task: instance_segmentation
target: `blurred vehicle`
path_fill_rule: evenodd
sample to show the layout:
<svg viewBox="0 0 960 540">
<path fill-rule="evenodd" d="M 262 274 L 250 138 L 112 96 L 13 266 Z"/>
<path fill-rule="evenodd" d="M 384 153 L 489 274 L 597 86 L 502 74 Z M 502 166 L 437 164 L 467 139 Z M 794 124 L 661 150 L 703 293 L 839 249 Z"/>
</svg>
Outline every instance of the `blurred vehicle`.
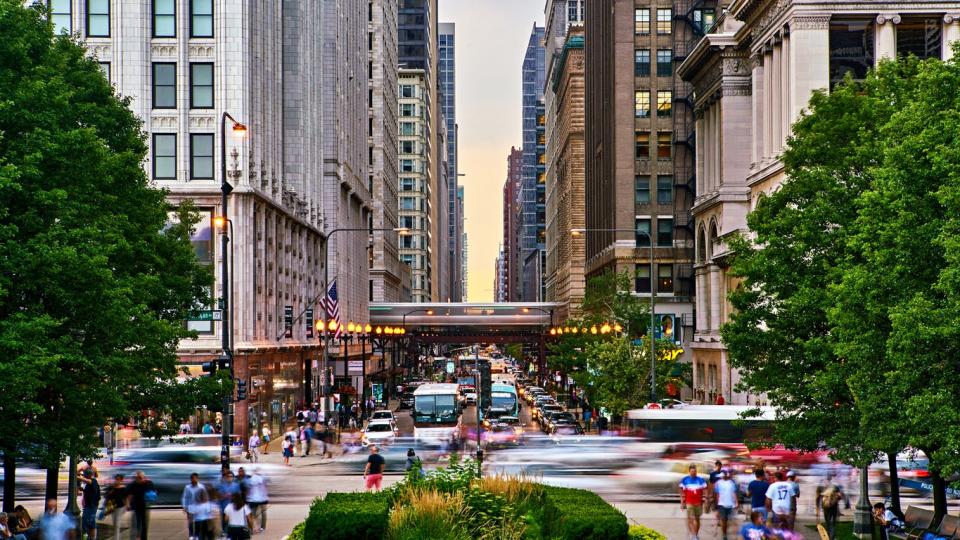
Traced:
<svg viewBox="0 0 960 540">
<path fill-rule="evenodd" d="M 477 405 L 477 393 L 471 389 L 470 391 L 466 392 L 464 396 L 464 400 L 463 401 L 465 405 Z"/>
<path fill-rule="evenodd" d="M 519 418 L 515 424 L 498 421 L 494 423 L 483 432 L 483 437 L 489 446 L 500 447 L 519 444 L 523 430 L 519 425 Z"/>
<path fill-rule="evenodd" d="M 662 399 L 658 402 L 661 408 L 668 409 L 677 409 L 685 407 L 690 404 L 684 402 L 680 400 L 672 399 Z"/>
<path fill-rule="evenodd" d="M 769 440 L 772 434 L 775 412 L 772 407 L 763 407 L 724 405 L 690 405 L 682 408 L 666 409 L 636 409 L 628 411 L 627 416 L 630 432 L 651 442 L 689 442 L 738 443 Z M 744 418 L 744 414 L 757 412 L 760 416 Z"/>
<path fill-rule="evenodd" d="M 386 463 L 385 472 L 390 473 L 404 473 L 408 449 L 413 449 L 424 465 L 434 467 L 444 463 L 449 457 L 450 450 L 456 448 L 447 441 L 424 441 L 409 437 L 397 437 L 392 444 L 384 446 L 378 449 L 378 453 L 384 457 Z M 363 471 L 370 453 L 362 450 L 339 455 L 331 464 L 323 466 L 335 474 L 355 474 Z"/>
<path fill-rule="evenodd" d="M 399 409 L 412 409 L 414 405 L 414 395 L 412 391 L 406 391 L 401 394 L 399 401 Z"/>
<path fill-rule="evenodd" d="M 573 414 L 565 411 L 561 411 L 557 412 L 549 412 L 544 414 L 543 420 L 541 423 L 541 428 L 547 433 L 551 433 L 553 432 L 557 422 L 577 423 L 577 421 Z"/>
<path fill-rule="evenodd" d="M 361 439 L 362 446 L 389 444 L 393 443 L 399 433 L 391 420 L 373 420 L 368 425 L 363 432 Z"/>
<path fill-rule="evenodd" d="M 524 390 L 524 398 L 527 402 L 532 404 L 536 398 L 541 395 L 547 395 L 546 391 L 539 387 L 533 386 L 534 387 L 529 387 Z"/>
<path fill-rule="evenodd" d="M 372 423 L 379 420 L 388 420 L 396 429 L 396 419 L 392 411 L 386 410 L 375 410 L 371 415 L 369 421 Z"/>
<path fill-rule="evenodd" d="M 548 413 L 558 412 L 562 412 L 563 408 L 559 405 L 554 402 L 548 402 L 534 409 L 534 419 L 542 425 L 545 420 L 544 415 Z"/>
<path fill-rule="evenodd" d="M 500 419 L 501 417 L 508 416 L 516 417 L 516 414 L 512 414 L 502 407 L 491 407 L 485 411 L 483 415 L 483 423 L 484 427 L 490 427 Z"/>
<path fill-rule="evenodd" d="M 563 417 L 555 420 L 550 423 L 549 433 L 553 435 L 564 436 L 584 435 L 583 427 L 575 419 Z"/>
</svg>

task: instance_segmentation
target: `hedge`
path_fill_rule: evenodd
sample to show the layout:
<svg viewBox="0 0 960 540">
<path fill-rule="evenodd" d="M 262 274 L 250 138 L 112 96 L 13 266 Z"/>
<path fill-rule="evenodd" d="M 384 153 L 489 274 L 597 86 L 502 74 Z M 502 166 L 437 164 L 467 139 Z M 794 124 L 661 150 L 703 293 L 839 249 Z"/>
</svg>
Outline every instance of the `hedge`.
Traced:
<svg viewBox="0 0 960 540">
<path fill-rule="evenodd" d="M 389 497 L 383 493 L 328 493 L 324 499 L 315 499 L 311 506 L 303 531 L 303 540 L 380 540 L 386 533 L 389 518 L 390 504 Z"/>
<path fill-rule="evenodd" d="M 628 538 L 628 525 L 626 517 L 618 510 L 594 493 L 586 490 L 548 486 L 545 486 L 544 525 L 544 537 L 561 540 L 624 540 Z"/>
</svg>

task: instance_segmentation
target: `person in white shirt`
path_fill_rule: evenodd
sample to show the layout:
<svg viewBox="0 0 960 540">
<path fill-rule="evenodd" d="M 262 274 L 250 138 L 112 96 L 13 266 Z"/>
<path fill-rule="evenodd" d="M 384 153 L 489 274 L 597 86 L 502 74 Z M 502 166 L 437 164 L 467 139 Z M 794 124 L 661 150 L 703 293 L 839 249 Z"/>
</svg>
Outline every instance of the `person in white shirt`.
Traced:
<svg viewBox="0 0 960 540">
<path fill-rule="evenodd" d="M 259 458 L 259 448 L 261 444 L 261 440 L 258 434 L 254 431 L 250 437 L 248 441 L 248 445 L 249 459 L 252 462 L 258 462 Z"/>
<path fill-rule="evenodd" d="M 791 513 L 796 504 L 796 498 L 794 489 L 790 482 L 785 481 L 784 473 L 779 471 L 776 474 L 776 481 L 768 487 L 766 494 L 766 504 L 770 518 L 774 525 L 786 529 L 791 529 Z"/>
<path fill-rule="evenodd" d="M 246 500 L 252 512 L 253 521 L 256 526 L 258 520 L 260 522 L 256 532 L 261 532 L 265 530 L 267 520 L 268 492 L 266 479 L 261 476 L 255 468 L 249 477 L 245 480 L 245 484 L 247 495 Z"/>
<path fill-rule="evenodd" d="M 248 540 L 250 536 L 249 532 L 252 528 L 252 514 L 250 508 L 243 501 L 243 497 L 239 492 L 233 494 L 231 501 L 224 509 L 227 520 L 227 535 L 230 540 Z"/>
<path fill-rule="evenodd" d="M 268 448 L 272 438 L 272 431 L 268 425 L 264 423 L 261 430 L 261 442 L 263 447 L 262 452 L 265 455 L 269 453 Z"/>
<path fill-rule="evenodd" d="M 729 469 L 724 468 L 721 473 L 721 477 L 714 485 L 714 489 L 716 496 L 717 512 L 721 527 L 723 540 L 727 539 L 728 522 L 733 518 L 735 511 L 739 506 L 738 499 L 738 489 L 736 484 L 730 477 L 730 473 Z"/>
</svg>

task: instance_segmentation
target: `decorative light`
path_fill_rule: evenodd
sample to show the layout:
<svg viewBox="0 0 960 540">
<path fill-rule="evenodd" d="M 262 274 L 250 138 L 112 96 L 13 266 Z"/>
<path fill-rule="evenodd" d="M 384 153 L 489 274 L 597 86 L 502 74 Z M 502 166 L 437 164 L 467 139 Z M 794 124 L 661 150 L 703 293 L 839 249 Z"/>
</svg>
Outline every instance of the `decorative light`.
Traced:
<svg viewBox="0 0 960 540">
<path fill-rule="evenodd" d="M 353 321 L 349 321 L 347 327 L 347 332 L 349 333 L 353 333 L 356 329 L 356 327 Z"/>
<path fill-rule="evenodd" d="M 379 326 L 377 326 L 375 330 L 375 332 L 378 336 L 379 335 L 382 333 L 383 329 Z"/>
<path fill-rule="evenodd" d="M 401 328 L 400 327 L 399 332 L 401 335 L 405 335 L 406 334 L 406 330 L 405 328 Z"/>
<path fill-rule="evenodd" d="M 372 331 L 372 327 L 368 322 L 364 328 L 365 333 L 369 334 Z"/>
<path fill-rule="evenodd" d="M 222 228 L 226 225 L 227 221 L 226 217 L 220 216 L 215 216 L 213 219 L 214 224 L 216 228 Z"/>
<path fill-rule="evenodd" d="M 557 330 L 557 332 L 559 335 L 563 335 L 564 331 L 565 330 L 561 327 L 560 326 Z"/>
<path fill-rule="evenodd" d="M 385 334 L 388 335 L 392 335 L 393 333 L 393 328 L 388 326 L 384 329 Z"/>
<path fill-rule="evenodd" d="M 555 336 L 556 334 L 556 330 L 555 328 L 551 328 L 550 331 L 550 335 Z"/>
<path fill-rule="evenodd" d="M 601 334 L 606 334 L 610 332 L 611 328 L 609 324 L 608 323 L 604 323 L 600 330 Z"/>
<path fill-rule="evenodd" d="M 591 334 L 597 334 L 598 330 L 596 326 L 597 325 L 593 325 L 590 329 Z"/>
<path fill-rule="evenodd" d="M 328 330 L 333 331 L 337 330 L 338 325 L 336 320 L 331 320 L 329 321 L 328 322 Z"/>
<path fill-rule="evenodd" d="M 315 327 L 318 332 L 322 332 L 324 329 L 324 322 L 321 320 L 319 320 L 315 322 Z"/>
<path fill-rule="evenodd" d="M 615 332 L 620 332 L 624 329 L 622 327 L 619 323 L 615 323 L 613 328 Z"/>
<path fill-rule="evenodd" d="M 580 328 L 580 333 L 586 334 L 588 332 L 587 328 Z"/>
<path fill-rule="evenodd" d="M 572 329 L 572 333 L 575 334 L 577 334 L 579 330 L 577 327 L 573 327 Z"/>
</svg>

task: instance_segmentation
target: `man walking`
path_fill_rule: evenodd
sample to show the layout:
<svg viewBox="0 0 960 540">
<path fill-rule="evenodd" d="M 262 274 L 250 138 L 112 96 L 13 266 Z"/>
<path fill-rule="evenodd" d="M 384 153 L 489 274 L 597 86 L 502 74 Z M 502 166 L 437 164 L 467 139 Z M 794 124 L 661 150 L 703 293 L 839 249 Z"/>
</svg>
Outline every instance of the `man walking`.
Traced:
<svg viewBox="0 0 960 540">
<path fill-rule="evenodd" d="M 114 540 L 120 540 L 120 525 L 126 503 L 126 487 L 123 474 L 116 474 L 112 485 L 107 488 L 104 505 L 103 516 L 111 515 L 114 534 Z"/>
<path fill-rule="evenodd" d="M 783 471 L 778 471 L 775 476 L 776 481 L 767 488 L 765 505 L 770 515 L 770 519 L 774 526 L 786 529 L 791 529 L 790 516 L 792 510 L 795 506 L 795 499 L 793 487 L 789 482 L 785 481 L 785 477 Z"/>
<path fill-rule="evenodd" d="M 748 484 L 747 490 L 747 494 L 750 498 L 751 502 L 751 512 L 759 512 L 762 516 L 762 522 L 767 522 L 767 512 L 765 503 L 767 490 L 770 484 L 766 480 L 766 472 L 761 468 L 755 469 L 755 479 Z"/>
<path fill-rule="evenodd" d="M 715 485 L 721 476 L 722 462 L 718 460 L 714 464 L 714 469 L 709 474 L 707 479 L 708 485 L 706 496 L 704 512 L 708 513 L 716 509 L 716 504 Z"/>
<path fill-rule="evenodd" d="M 64 513 L 57 513 L 57 499 L 49 499 L 46 504 L 45 512 L 39 523 L 40 535 L 43 540 L 71 540 L 75 538 L 74 521 Z"/>
<path fill-rule="evenodd" d="M 148 479 L 142 471 L 138 470 L 135 474 L 134 481 L 127 487 L 127 500 L 126 507 L 128 511 L 132 511 L 131 526 L 131 540 L 148 540 L 149 514 L 149 506 L 156 498 L 156 490 L 154 484 Z"/>
<path fill-rule="evenodd" d="M 256 463 L 259 459 L 259 448 L 261 444 L 261 439 L 255 430 L 254 430 L 248 441 L 248 449 L 249 461 Z"/>
<path fill-rule="evenodd" d="M 847 508 L 850 507 L 849 499 L 840 486 L 836 484 L 832 481 L 832 477 L 828 477 L 826 485 L 818 487 L 817 494 L 816 507 L 823 509 L 824 520 L 824 524 L 830 540 L 835 539 L 836 529 L 840 512 L 840 501 L 845 499 Z"/>
<path fill-rule="evenodd" d="M 97 540 L 97 513 L 101 498 L 101 489 L 96 476 L 92 468 L 86 468 L 79 479 L 83 485 L 83 503 L 81 517 L 81 532 L 85 531 L 87 535 L 88 540 Z"/>
<path fill-rule="evenodd" d="M 224 469 L 220 480 L 217 484 L 216 487 L 221 519 L 221 530 L 226 532 L 227 526 L 225 509 L 231 502 L 232 498 L 235 493 L 240 493 L 240 486 L 235 482 L 233 473 L 228 469 Z"/>
<path fill-rule="evenodd" d="M 790 484 L 793 497 L 790 515 L 790 529 L 792 530 L 795 528 L 796 518 L 798 507 L 800 492 L 800 487 L 797 481 L 797 473 L 790 469 L 786 474 L 787 482 Z"/>
<path fill-rule="evenodd" d="M 206 489 L 204 485 L 199 482 L 199 475 L 193 472 L 190 476 L 190 482 L 184 488 L 181 497 L 181 507 L 187 518 L 188 530 L 188 535 L 190 540 L 197 540 L 198 537 L 202 536 L 197 529 L 197 513 L 202 513 L 202 508 L 201 506 L 206 499 Z"/>
<path fill-rule="evenodd" d="M 383 457 L 379 455 L 378 448 L 374 445 L 370 445 L 370 452 L 371 452 L 364 470 L 365 487 L 367 491 L 374 489 L 374 491 L 381 491 L 382 478 L 385 465 L 385 461 Z"/>
<path fill-rule="evenodd" d="M 722 469 L 721 478 L 715 483 L 714 488 L 716 496 L 718 517 L 720 521 L 721 532 L 723 540 L 727 540 L 727 533 L 729 521 L 733 519 L 736 510 L 739 506 L 737 488 L 736 482 L 731 479 L 729 469 Z"/>
<path fill-rule="evenodd" d="M 698 476 L 697 470 L 695 465 L 691 464 L 689 467 L 689 474 L 682 479 L 679 485 L 681 502 L 681 510 L 685 510 L 687 515 L 687 524 L 691 540 L 699 540 L 698 536 L 701 524 L 701 518 L 703 511 L 704 497 L 704 493 L 707 488 L 707 482 L 702 478 Z"/>
<path fill-rule="evenodd" d="M 252 474 L 246 478 L 245 483 L 246 483 L 247 503 L 251 510 L 254 524 L 258 526 L 257 532 L 264 532 L 267 520 L 268 492 L 266 479 L 258 473 L 258 469 L 253 469 Z"/>
</svg>

